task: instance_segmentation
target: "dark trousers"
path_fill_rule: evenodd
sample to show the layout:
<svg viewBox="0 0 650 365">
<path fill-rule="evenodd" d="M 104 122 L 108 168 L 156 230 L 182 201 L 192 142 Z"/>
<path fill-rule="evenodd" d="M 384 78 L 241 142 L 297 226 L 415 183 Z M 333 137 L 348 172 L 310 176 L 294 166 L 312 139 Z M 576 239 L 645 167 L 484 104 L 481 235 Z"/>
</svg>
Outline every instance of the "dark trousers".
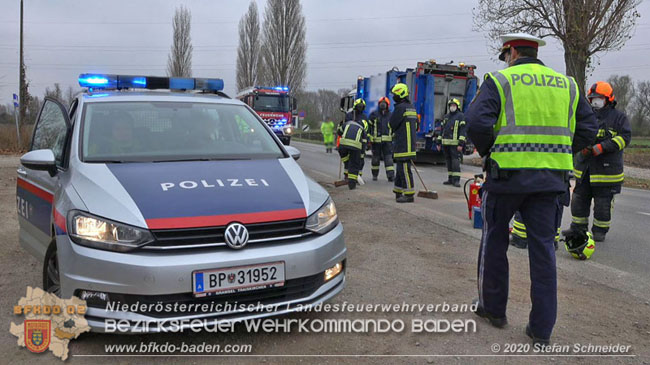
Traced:
<svg viewBox="0 0 650 365">
<path fill-rule="evenodd" d="M 387 178 L 391 179 L 394 177 L 395 169 L 393 164 L 392 149 L 392 142 L 372 142 L 372 160 L 371 164 L 372 172 L 373 177 L 377 177 L 379 173 L 380 166 L 380 162 L 383 158 Z"/>
<path fill-rule="evenodd" d="M 478 261 L 478 288 L 480 304 L 487 312 L 496 317 L 505 317 L 509 286 L 509 271 L 507 253 L 509 242 L 509 223 L 516 211 L 520 211 L 523 222 L 526 226 L 530 268 L 532 308 L 528 319 L 533 333 L 539 338 L 550 338 L 557 317 L 557 284 L 554 242 L 559 214 L 558 195 L 554 193 L 516 194 L 496 194 L 485 191 L 482 198 L 483 229 Z"/>
<path fill-rule="evenodd" d="M 586 231 L 588 228 L 591 204 L 592 198 L 594 202 L 593 215 L 594 215 L 592 231 L 606 233 L 609 231 L 614 205 L 614 195 L 620 193 L 621 185 L 611 186 L 592 186 L 589 181 L 589 174 L 584 174 L 580 182 L 575 185 L 571 202 L 571 209 L 572 219 L 571 228 L 574 230 L 579 230 Z"/>
<path fill-rule="evenodd" d="M 407 196 L 410 195 L 414 195 L 415 191 L 413 181 L 413 176 L 411 168 L 413 162 L 409 159 L 396 159 L 395 162 L 395 167 L 396 175 L 395 179 L 393 192 L 402 194 Z"/>
<path fill-rule="evenodd" d="M 445 158 L 447 168 L 448 172 L 448 181 L 454 183 L 460 181 L 460 164 L 461 152 L 457 151 L 457 145 L 443 145 L 442 147 Z"/>
<path fill-rule="evenodd" d="M 358 176 L 360 176 L 363 166 L 363 162 L 362 151 L 357 149 L 350 148 L 346 146 L 340 146 L 339 153 L 344 164 L 344 170 L 346 175 L 349 180 L 357 181 Z"/>
</svg>

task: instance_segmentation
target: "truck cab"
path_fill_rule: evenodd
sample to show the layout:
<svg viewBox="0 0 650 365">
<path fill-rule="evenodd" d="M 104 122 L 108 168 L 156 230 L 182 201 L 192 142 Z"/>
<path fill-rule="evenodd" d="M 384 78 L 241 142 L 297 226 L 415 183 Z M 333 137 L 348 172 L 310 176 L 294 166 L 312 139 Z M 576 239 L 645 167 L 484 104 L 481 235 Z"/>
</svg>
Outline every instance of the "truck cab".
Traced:
<svg viewBox="0 0 650 365">
<path fill-rule="evenodd" d="M 290 96 L 289 88 L 285 86 L 269 87 L 256 86 L 244 90 L 239 93 L 236 98 L 250 106 L 271 128 L 285 146 L 290 144 L 290 140 L 295 128 L 293 115 L 297 114 L 295 110 L 297 105 L 295 98 Z"/>
</svg>

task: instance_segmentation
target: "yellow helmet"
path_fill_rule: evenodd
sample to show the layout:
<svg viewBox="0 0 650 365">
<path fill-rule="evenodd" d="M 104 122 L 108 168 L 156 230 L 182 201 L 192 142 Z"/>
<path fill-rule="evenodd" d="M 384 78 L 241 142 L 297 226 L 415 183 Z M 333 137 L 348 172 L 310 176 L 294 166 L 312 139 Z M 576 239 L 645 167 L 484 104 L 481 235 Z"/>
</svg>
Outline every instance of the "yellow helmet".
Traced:
<svg viewBox="0 0 650 365">
<path fill-rule="evenodd" d="M 402 83 L 396 83 L 391 90 L 391 93 L 397 96 L 402 99 L 406 98 L 408 95 L 408 87 L 406 84 Z"/>
<path fill-rule="evenodd" d="M 356 107 L 357 105 L 362 104 L 364 107 L 365 109 L 366 104 L 364 100 L 361 98 L 354 100 L 353 107 L 357 108 Z"/>
<path fill-rule="evenodd" d="M 452 103 L 456 104 L 458 108 L 462 107 L 460 102 L 457 98 L 453 98 L 448 101 L 448 105 L 452 104 Z"/>
<path fill-rule="evenodd" d="M 595 249 L 595 242 L 593 239 L 591 232 L 575 232 L 565 237 L 565 247 L 567 251 L 575 258 L 579 260 L 585 260 L 589 259 L 592 255 Z"/>
</svg>

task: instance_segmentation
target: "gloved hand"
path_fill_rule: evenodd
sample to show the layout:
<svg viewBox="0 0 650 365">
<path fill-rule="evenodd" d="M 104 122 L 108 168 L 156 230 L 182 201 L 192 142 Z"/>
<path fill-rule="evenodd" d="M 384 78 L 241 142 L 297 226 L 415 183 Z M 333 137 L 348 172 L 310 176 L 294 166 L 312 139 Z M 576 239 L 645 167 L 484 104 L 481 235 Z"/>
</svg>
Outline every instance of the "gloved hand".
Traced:
<svg viewBox="0 0 650 365">
<path fill-rule="evenodd" d="M 592 147 L 586 147 L 580 152 L 583 157 L 587 157 L 592 155 L 593 151 L 592 152 Z"/>
<path fill-rule="evenodd" d="M 591 147 L 593 156 L 597 156 L 603 153 L 603 148 L 601 144 L 597 144 Z"/>
</svg>

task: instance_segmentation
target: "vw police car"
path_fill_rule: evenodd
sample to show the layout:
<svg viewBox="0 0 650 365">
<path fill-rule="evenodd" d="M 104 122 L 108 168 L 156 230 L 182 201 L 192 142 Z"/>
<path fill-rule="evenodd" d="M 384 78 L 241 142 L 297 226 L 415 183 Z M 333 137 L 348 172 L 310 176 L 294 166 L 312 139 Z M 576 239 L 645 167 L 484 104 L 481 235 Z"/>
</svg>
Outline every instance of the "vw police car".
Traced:
<svg viewBox="0 0 650 365">
<path fill-rule="evenodd" d="M 79 84 L 86 89 L 66 108 L 54 99 L 46 98 L 35 126 L 30 152 L 22 156 L 17 181 L 17 204 L 21 245 L 43 263 L 43 288 L 64 298 L 74 295 L 88 301 L 86 318 L 95 331 L 105 331 L 105 323 L 127 323 L 134 332 L 137 323 L 156 321 L 164 325 L 147 327 L 151 331 L 163 330 L 167 323 L 198 319 L 241 320 L 285 313 L 317 304 L 336 296 L 344 287 L 346 248 L 336 208 L 326 191 L 303 173 L 298 164 L 299 150 L 282 145 L 271 129 L 245 104 L 222 93 L 222 79 L 172 78 L 92 74 L 81 74 Z"/>
</svg>

